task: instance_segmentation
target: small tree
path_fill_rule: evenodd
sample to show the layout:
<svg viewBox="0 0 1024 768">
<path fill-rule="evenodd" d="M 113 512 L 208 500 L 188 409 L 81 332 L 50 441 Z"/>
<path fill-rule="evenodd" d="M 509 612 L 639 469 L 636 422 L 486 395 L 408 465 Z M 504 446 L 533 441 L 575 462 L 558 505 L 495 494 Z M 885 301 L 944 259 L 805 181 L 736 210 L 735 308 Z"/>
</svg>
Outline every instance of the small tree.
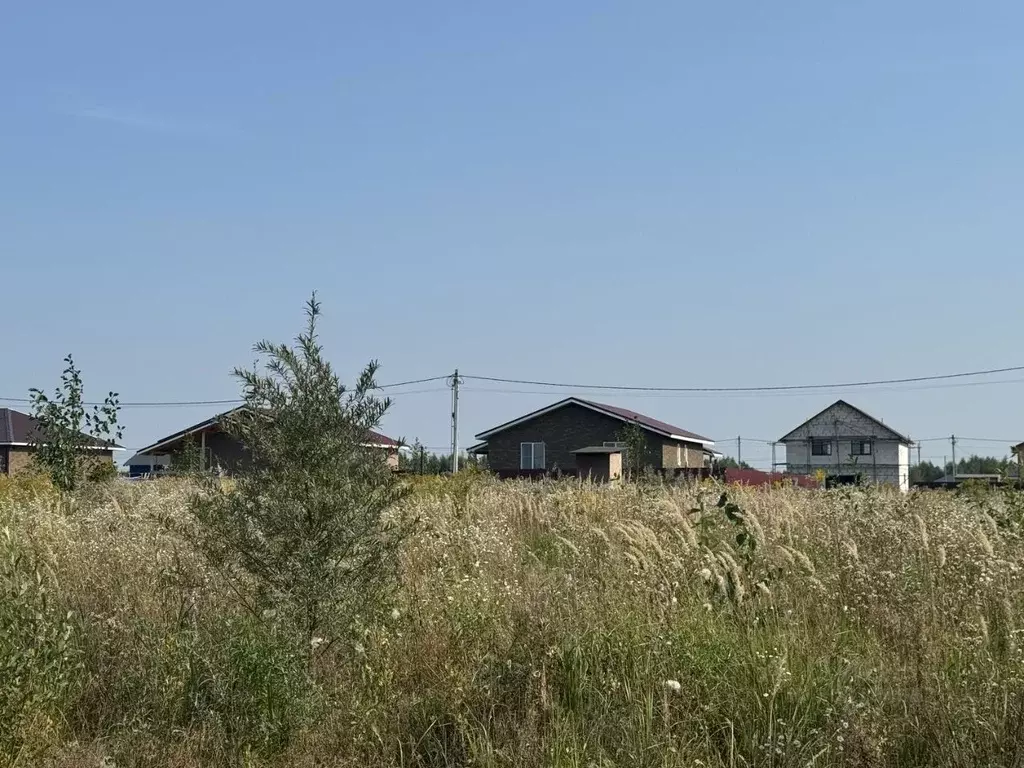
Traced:
<svg viewBox="0 0 1024 768">
<path fill-rule="evenodd" d="M 30 389 L 32 414 L 37 424 L 32 436 L 35 462 L 50 476 L 55 486 L 64 491 L 73 491 L 85 476 L 101 477 L 108 474 L 99 469 L 91 450 L 103 445 L 112 445 L 122 437 L 122 428 L 118 423 L 119 401 L 117 392 L 109 392 L 101 405 L 95 405 L 88 411 L 83 398 L 83 383 L 80 371 L 69 354 L 65 359 L 66 366 L 52 398 L 37 388 Z"/>
<path fill-rule="evenodd" d="M 238 594 L 255 613 L 270 607 L 290 613 L 290 623 L 300 628 L 311 650 L 320 644 L 317 637 L 335 637 L 360 617 L 368 616 L 382 606 L 397 569 L 397 550 L 404 527 L 388 517 L 388 511 L 406 492 L 381 455 L 364 447 L 367 431 L 376 428 L 391 404 L 389 399 L 374 396 L 377 362 L 370 362 L 350 391 L 339 379 L 323 356 L 316 332 L 321 307 L 314 294 L 307 304 L 307 325 L 294 347 L 262 341 L 254 349 L 266 360 L 265 371 L 235 369 L 244 389 L 244 407 L 225 419 L 224 428 L 247 447 L 249 459 L 232 491 L 217 487 L 193 499 L 192 508 L 202 531 L 201 544 L 209 556 L 233 579 Z"/>
<path fill-rule="evenodd" d="M 171 465 L 171 474 L 181 477 L 195 477 L 205 470 L 205 458 L 201 447 L 196 441 L 194 436 L 190 434 L 183 439 L 181 450 L 173 458 Z"/>
<path fill-rule="evenodd" d="M 634 480 L 639 478 L 644 469 L 647 450 L 647 438 L 646 434 L 639 424 L 634 421 L 623 427 L 618 434 L 618 440 L 625 444 L 625 468 L 627 477 Z"/>
</svg>

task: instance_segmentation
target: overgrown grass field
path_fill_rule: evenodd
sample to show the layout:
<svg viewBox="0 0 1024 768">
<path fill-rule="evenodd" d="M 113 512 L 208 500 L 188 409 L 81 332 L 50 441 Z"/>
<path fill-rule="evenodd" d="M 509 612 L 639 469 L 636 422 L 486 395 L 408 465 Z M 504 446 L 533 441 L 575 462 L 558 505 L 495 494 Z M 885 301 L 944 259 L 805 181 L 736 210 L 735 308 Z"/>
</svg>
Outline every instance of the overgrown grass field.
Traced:
<svg viewBox="0 0 1024 768">
<path fill-rule="evenodd" d="M 0 489 L 0 758 L 18 766 L 707 766 L 1012 766 L 1024 762 L 1024 550 L 1021 539 L 1024 497 L 996 492 L 900 494 L 882 490 L 745 490 L 709 485 L 599 487 L 577 483 L 504 484 L 469 475 L 421 483 L 396 513 L 419 520 L 396 565 L 399 582 L 392 609 L 342 638 L 318 638 L 313 664 L 300 636 L 272 611 L 249 615 L 219 573 L 191 544 L 185 482 L 115 483 L 63 498 L 36 480 L 9 483 Z"/>
</svg>

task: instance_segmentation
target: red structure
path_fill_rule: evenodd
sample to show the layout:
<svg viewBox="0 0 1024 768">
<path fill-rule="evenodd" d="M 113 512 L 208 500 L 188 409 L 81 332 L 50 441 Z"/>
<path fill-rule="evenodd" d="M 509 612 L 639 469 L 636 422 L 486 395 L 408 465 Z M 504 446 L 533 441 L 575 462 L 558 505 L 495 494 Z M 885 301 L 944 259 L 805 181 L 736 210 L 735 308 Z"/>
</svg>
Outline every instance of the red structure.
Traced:
<svg viewBox="0 0 1024 768">
<path fill-rule="evenodd" d="M 769 472 L 753 469 L 727 468 L 725 472 L 725 482 L 729 484 L 746 485 L 757 487 L 768 487 L 774 485 L 790 485 L 807 488 L 817 488 L 821 485 L 812 477 L 805 475 L 798 475 L 785 473 Z"/>
</svg>

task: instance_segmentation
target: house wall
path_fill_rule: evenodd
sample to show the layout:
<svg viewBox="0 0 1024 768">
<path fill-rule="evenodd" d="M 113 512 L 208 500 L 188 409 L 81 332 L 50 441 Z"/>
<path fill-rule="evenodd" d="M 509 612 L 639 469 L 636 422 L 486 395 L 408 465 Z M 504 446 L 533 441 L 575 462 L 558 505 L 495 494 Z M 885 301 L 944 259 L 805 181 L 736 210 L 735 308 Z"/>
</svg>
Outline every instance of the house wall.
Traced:
<svg viewBox="0 0 1024 768">
<path fill-rule="evenodd" d="M 704 466 L 704 455 L 702 447 L 698 444 L 683 443 L 666 439 L 662 444 L 662 468 L 699 468 Z"/>
<path fill-rule="evenodd" d="M 866 481 L 897 486 L 902 490 L 909 490 L 909 447 L 907 443 L 891 437 L 890 433 L 871 420 L 853 410 L 840 405 L 823 413 L 797 430 L 785 440 L 787 471 L 797 474 L 813 474 L 820 469 L 829 475 L 850 475 L 860 473 Z M 853 440 L 869 440 L 873 442 L 872 456 L 851 456 Z M 829 441 L 833 446 L 831 456 L 811 456 L 811 442 L 819 439 Z M 887 437 L 878 437 L 879 433 L 884 433 Z"/>
<path fill-rule="evenodd" d="M 8 473 L 12 475 L 28 470 L 32 462 L 34 451 L 31 447 L 17 446 L 10 446 L 8 450 Z"/>
<path fill-rule="evenodd" d="M 546 469 L 577 469 L 576 460 L 571 451 L 584 447 L 621 440 L 621 431 L 626 425 L 622 421 L 576 404 L 570 404 L 523 423 L 510 427 L 488 439 L 488 467 L 496 471 L 514 471 L 520 469 L 520 446 L 522 442 L 545 442 Z M 648 438 L 644 466 L 662 467 L 662 439 Z"/>
<path fill-rule="evenodd" d="M 232 474 L 242 470 L 250 463 L 250 454 L 239 441 L 225 432 L 218 430 L 212 430 L 206 433 L 205 442 L 207 466 L 212 469 L 218 469 L 227 474 Z M 395 470 L 399 468 L 399 457 L 397 449 L 388 448 L 386 449 L 377 449 L 389 467 Z M 177 449 L 171 452 L 171 467 L 176 464 L 175 458 L 181 456 L 185 447 L 181 444 Z M 195 447 L 199 448 L 204 444 L 201 435 L 195 437 Z"/>
<path fill-rule="evenodd" d="M 8 446 L 2 450 L 6 450 L 6 461 L 7 473 L 12 475 L 30 470 L 32 466 L 35 449 L 30 446 Z M 113 463 L 113 451 L 104 451 L 90 450 L 84 453 L 88 459 L 100 463 Z"/>
</svg>

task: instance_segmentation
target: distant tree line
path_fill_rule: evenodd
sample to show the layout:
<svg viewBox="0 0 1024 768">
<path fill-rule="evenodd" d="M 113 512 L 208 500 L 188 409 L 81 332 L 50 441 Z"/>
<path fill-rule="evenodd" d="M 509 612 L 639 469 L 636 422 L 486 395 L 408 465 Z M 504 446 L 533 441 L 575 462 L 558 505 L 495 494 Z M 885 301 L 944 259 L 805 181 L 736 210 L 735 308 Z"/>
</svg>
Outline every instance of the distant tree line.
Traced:
<svg viewBox="0 0 1024 768">
<path fill-rule="evenodd" d="M 438 475 L 450 472 L 452 465 L 452 453 L 437 453 L 429 451 L 417 440 L 409 449 L 401 451 L 399 455 L 399 468 L 409 474 L 432 475 Z M 481 459 L 475 455 L 460 453 L 459 468 L 480 467 L 484 465 Z"/>
<path fill-rule="evenodd" d="M 956 475 L 971 474 L 997 474 L 1007 477 L 1019 477 L 1019 466 L 1016 459 L 1007 457 L 987 457 L 974 455 L 956 461 Z M 953 474 L 953 463 L 949 460 L 944 467 L 928 461 L 924 461 L 917 464 L 912 465 L 910 471 L 910 482 L 932 482 L 949 475 Z"/>
</svg>

